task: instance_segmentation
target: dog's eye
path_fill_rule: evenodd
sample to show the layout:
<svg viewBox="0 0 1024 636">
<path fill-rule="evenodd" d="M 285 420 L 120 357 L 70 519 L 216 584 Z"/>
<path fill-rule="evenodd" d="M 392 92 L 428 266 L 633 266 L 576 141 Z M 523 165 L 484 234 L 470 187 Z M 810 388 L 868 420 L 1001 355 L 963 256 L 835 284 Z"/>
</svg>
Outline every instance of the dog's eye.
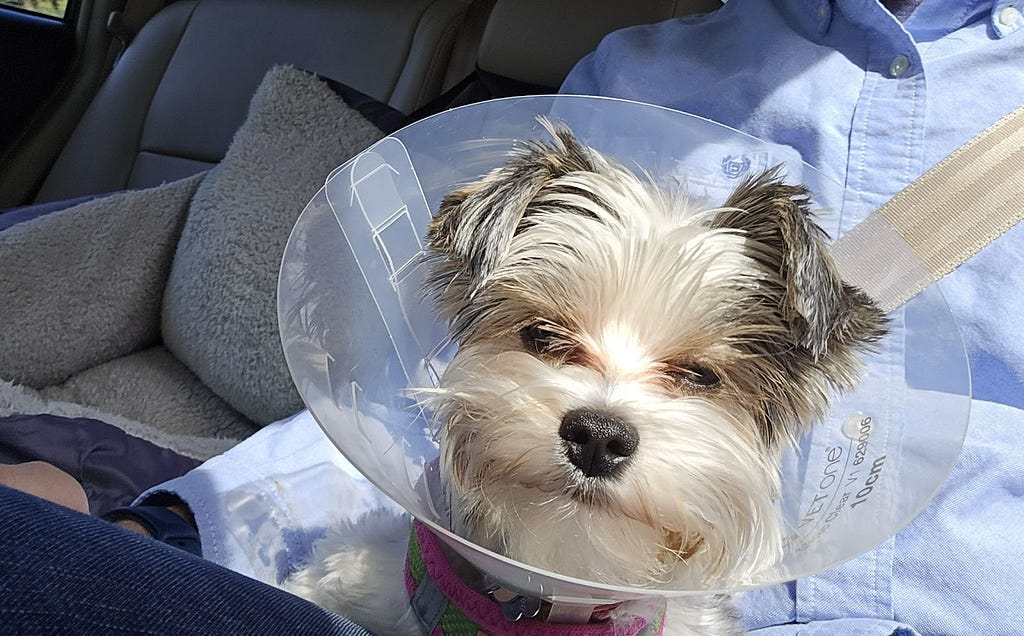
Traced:
<svg viewBox="0 0 1024 636">
<path fill-rule="evenodd" d="M 529 325 L 521 329 L 519 333 L 523 348 L 534 354 L 549 354 L 568 347 L 566 341 L 551 324 L 538 322 Z"/>
<path fill-rule="evenodd" d="M 672 365 L 667 372 L 669 376 L 691 387 L 701 389 L 710 389 L 718 386 L 721 382 L 719 376 L 711 369 L 706 366 L 695 363 L 683 363 Z"/>
</svg>

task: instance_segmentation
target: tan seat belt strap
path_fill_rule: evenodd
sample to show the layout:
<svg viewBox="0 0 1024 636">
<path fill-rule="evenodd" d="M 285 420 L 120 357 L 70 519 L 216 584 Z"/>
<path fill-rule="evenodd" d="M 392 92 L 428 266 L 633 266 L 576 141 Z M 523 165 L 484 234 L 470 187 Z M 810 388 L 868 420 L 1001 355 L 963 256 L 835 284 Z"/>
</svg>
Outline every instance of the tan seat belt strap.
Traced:
<svg viewBox="0 0 1024 636">
<path fill-rule="evenodd" d="M 901 191 L 892 199 L 840 238 L 831 249 L 844 281 L 860 287 L 887 312 L 896 308 L 950 272 L 1024 218 L 1024 106 L 1021 106 L 959 148 Z"/>
</svg>

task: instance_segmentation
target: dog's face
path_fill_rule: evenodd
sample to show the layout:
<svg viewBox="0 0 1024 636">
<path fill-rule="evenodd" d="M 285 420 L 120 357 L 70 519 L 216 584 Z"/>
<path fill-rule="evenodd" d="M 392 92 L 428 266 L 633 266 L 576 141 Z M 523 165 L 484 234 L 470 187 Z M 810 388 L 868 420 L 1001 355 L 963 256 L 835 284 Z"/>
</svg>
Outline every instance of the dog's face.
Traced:
<svg viewBox="0 0 1024 636">
<path fill-rule="evenodd" d="M 551 126 L 554 143 L 524 145 L 503 167 L 446 197 L 428 232 L 433 261 L 428 286 L 460 347 L 444 376 L 433 407 L 442 425 L 442 461 L 459 531 L 480 544 L 520 561 L 571 576 L 614 584 L 651 585 L 677 578 L 712 585 L 745 580 L 778 557 L 780 534 L 775 508 L 781 447 L 827 410 L 829 395 L 856 382 L 859 350 L 884 333 L 884 318 L 863 294 L 841 283 L 825 250 L 822 233 L 809 216 L 806 192 L 767 174 L 743 183 L 721 209 L 701 211 L 682 194 L 663 191 L 575 140 L 568 130 Z"/>
</svg>

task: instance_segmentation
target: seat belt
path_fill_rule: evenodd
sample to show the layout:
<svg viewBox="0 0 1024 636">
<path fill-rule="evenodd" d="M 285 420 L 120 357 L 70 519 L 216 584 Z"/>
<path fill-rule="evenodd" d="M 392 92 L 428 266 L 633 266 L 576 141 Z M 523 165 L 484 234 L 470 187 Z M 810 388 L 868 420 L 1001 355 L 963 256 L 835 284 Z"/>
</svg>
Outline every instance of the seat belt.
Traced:
<svg viewBox="0 0 1024 636">
<path fill-rule="evenodd" d="M 933 167 L 841 237 L 832 247 L 831 251 L 844 281 L 859 287 L 872 297 L 883 311 L 888 312 L 900 306 L 953 270 L 1024 218 L 1024 106 L 1021 106 L 975 137 Z"/>
</svg>

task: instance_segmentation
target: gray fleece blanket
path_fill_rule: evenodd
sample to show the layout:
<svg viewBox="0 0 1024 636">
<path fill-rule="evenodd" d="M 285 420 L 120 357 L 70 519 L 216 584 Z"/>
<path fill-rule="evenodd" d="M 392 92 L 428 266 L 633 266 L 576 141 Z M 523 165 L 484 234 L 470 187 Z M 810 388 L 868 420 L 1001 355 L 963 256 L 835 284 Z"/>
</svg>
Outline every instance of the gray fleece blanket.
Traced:
<svg viewBox="0 0 1024 636">
<path fill-rule="evenodd" d="M 220 452 L 263 425 L 299 410 L 303 406 L 289 376 L 280 345 L 276 314 L 276 289 L 280 259 L 293 223 L 332 169 L 381 137 L 382 133 L 316 77 L 292 68 L 280 67 L 270 70 L 253 99 L 246 122 L 237 133 L 224 160 L 209 173 L 147 190 L 116 194 L 14 226 L 0 234 L 0 415 L 44 412 L 103 420 L 166 448 L 200 459 Z"/>
</svg>

